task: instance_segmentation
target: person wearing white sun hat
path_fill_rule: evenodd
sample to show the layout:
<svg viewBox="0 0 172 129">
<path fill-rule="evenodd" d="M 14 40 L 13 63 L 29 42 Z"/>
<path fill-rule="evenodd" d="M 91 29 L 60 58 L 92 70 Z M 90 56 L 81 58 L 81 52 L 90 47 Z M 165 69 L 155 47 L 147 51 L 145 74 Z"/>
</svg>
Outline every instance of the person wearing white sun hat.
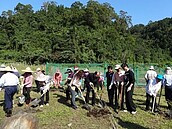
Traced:
<svg viewBox="0 0 172 129">
<path fill-rule="evenodd" d="M 30 94 L 31 89 L 33 81 L 33 77 L 32 72 L 35 72 L 33 71 L 32 71 L 30 67 L 25 68 L 27 69 L 21 70 L 26 73 L 23 74 L 24 79 L 23 80 L 23 95 L 25 96 L 26 100 L 25 99 L 26 105 L 27 106 L 28 106 L 30 102 L 31 99 Z"/>
<path fill-rule="evenodd" d="M 5 68 L 4 69 L 5 74 L 3 74 L 3 75 L 0 79 L 0 88 L 4 88 L 5 92 L 4 90 L 4 110 L 6 114 L 7 117 L 10 117 L 12 115 L 13 101 L 13 97 L 14 95 L 17 91 L 17 87 L 19 83 L 19 81 L 18 77 L 14 74 L 11 72 L 13 72 L 11 68 L 8 66 Z"/>
<path fill-rule="evenodd" d="M 168 102 L 171 102 L 172 100 L 172 69 L 170 67 L 166 67 L 164 76 L 163 81 L 163 86 L 165 86 L 165 98 L 167 102 L 168 107 L 167 107 L 170 111 L 172 109 L 172 105 Z"/>
<path fill-rule="evenodd" d="M 115 109 L 118 109 L 119 106 L 121 110 L 124 110 L 124 86 L 123 88 L 124 84 L 124 77 L 125 71 L 123 71 L 120 65 L 115 65 L 115 69 L 116 71 L 113 75 L 110 87 L 109 87 L 110 89 L 113 85 L 114 86 L 115 96 Z"/>
<path fill-rule="evenodd" d="M 145 76 L 146 84 L 150 81 L 148 80 L 155 79 L 157 75 L 157 74 L 153 66 L 150 66 L 149 70 L 146 72 Z"/>
</svg>

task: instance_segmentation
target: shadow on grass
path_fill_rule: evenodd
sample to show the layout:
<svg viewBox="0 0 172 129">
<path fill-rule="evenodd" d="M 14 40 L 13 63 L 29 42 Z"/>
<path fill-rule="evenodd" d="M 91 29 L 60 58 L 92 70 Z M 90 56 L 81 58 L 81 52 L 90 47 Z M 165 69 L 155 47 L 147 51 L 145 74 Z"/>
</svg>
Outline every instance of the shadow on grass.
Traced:
<svg viewBox="0 0 172 129">
<path fill-rule="evenodd" d="M 138 93 L 133 93 L 134 96 L 138 96 L 145 97 L 147 96 L 141 93 L 140 94 Z"/>
<path fill-rule="evenodd" d="M 66 97 L 62 96 L 64 95 L 54 94 L 52 95 L 57 95 L 58 101 L 57 99 L 58 102 L 63 104 L 69 107 L 71 107 L 71 103 L 70 105 L 66 100 Z"/>
<path fill-rule="evenodd" d="M 0 100 L 0 106 L 2 107 L 4 104 L 4 100 Z"/>
<path fill-rule="evenodd" d="M 138 124 L 127 121 L 124 121 L 118 117 L 113 116 L 115 117 L 114 118 L 118 119 L 118 126 L 119 124 L 122 128 L 131 129 L 149 129 L 151 128 L 147 128 L 142 126 Z"/>
</svg>

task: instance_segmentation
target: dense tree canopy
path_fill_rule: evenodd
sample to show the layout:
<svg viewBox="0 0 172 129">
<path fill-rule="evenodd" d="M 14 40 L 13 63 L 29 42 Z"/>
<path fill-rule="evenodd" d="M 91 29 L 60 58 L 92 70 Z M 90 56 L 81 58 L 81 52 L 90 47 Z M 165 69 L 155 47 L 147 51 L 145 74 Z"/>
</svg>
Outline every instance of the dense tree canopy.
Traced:
<svg viewBox="0 0 172 129">
<path fill-rule="evenodd" d="M 9 60 L 30 63 L 28 64 L 33 64 L 49 62 L 62 63 L 84 63 L 117 62 L 127 62 L 131 63 L 135 62 L 144 63 L 148 63 L 152 62 L 157 63 L 168 63 L 172 58 L 172 19 L 170 18 L 155 22 L 151 22 L 145 26 L 141 24 L 133 26 L 132 23 L 132 19 L 124 10 L 117 14 L 112 6 L 108 3 L 101 4 L 96 1 L 89 0 L 85 6 L 79 1 L 74 2 L 70 7 L 65 7 L 54 2 L 53 1 L 44 3 L 40 10 L 34 11 L 31 5 L 25 5 L 19 2 L 14 9 L 2 12 L 0 19 L 0 60 Z"/>
</svg>

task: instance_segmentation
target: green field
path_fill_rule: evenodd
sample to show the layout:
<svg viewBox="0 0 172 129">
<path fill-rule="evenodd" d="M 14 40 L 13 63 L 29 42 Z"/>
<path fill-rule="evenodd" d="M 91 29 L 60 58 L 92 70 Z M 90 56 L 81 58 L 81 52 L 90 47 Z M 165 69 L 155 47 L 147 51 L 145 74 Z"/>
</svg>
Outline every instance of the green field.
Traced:
<svg viewBox="0 0 172 129">
<path fill-rule="evenodd" d="M 112 121 L 116 128 L 123 129 L 123 128 L 132 129 L 170 129 L 172 128 L 172 124 L 171 120 L 170 120 L 163 115 L 167 105 L 164 98 L 164 94 L 162 97 L 160 105 L 161 113 L 153 114 L 154 113 L 144 111 L 145 107 L 145 89 L 143 88 L 135 88 L 134 97 L 134 101 L 137 106 L 137 114 L 133 115 L 129 113 L 125 113 L 121 111 L 117 114 L 110 107 L 111 113 L 112 111 L 113 120 L 111 119 L 111 115 L 108 115 L 96 118 L 92 116 L 90 117 L 87 116 L 88 111 L 82 108 L 83 103 L 81 99 L 77 99 L 77 105 L 80 107 L 76 110 L 72 109 L 70 106 L 70 104 L 65 101 L 65 93 L 58 90 L 54 90 L 50 92 L 50 105 L 48 106 L 45 105 L 43 108 L 37 107 L 33 109 L 29 110 L 31 111 L 29 112 L 38 117 L 39 121 L 39 128 L 42 129 L 63 129 L 67 128 L 76 129 L 112 129 Z M 1 105 L 0 114 L 0 122 L 2 123 L 4 119 L 8 119 L 9 118 L 5 118 L 5 115 L 2 109 L 3 101 L 3 91 L 1 91 L 0 94 L 0 107 Z M 14 113 L 20 110 L 26 111 L 26 110 L 25 106 L 19 107 L 17 105 L 17 97 L 20 95 L 16 93 L 15 98 Z M 31 93 L 31 94 L 33 98 L 40 96 L 35 92 L 34 91 L 34 87 Z M 103 100 L 107 102 L 107 95 L 106 90 L 104 90 Z"/>
</svg>

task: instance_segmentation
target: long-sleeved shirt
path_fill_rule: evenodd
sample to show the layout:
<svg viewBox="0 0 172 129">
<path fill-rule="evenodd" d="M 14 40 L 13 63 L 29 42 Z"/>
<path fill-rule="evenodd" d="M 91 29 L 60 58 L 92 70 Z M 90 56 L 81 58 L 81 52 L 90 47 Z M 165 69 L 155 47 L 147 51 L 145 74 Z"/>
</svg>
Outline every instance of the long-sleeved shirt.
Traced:
<svg viewBox="0 0 172 129">
<path fill-rule="evenodd" d="M 129 86 L 131 85 L 129 84 L 133 84 L 134 86 L 135 80 L 135 79 L 133 71 L 129 69 L 129 70 L 125 72 L 125 79 L 124 80 L 126 85 Z"/>
<path fill-rule="evenodd" d="M 145 75 L 145 79 L 148 81 L 148 80 L 156 78 L 157 75 L 156 71 L 152 70 L 148 70 Z"/>
<path fill-rule="evenodd" d="M 172 74 L 165 74 L 163 80 L 163 85 L 166 86 L 172 86 Z"/>
<path fill-rule="evenodd" d="M 97 87 L 98 83 L 100 77 L 96 77 L 95 73 L 89 73 L 87 77 L 85 78 L 85 82 L 86 86 L 90 86 L 90 82 L 94 84 L 95 87 L 96 85 Z"/>
<path fill-rule="evenodd" d="M 8 72 L 7 73 L 3 75 L 0 79 L 0 87 L 13 86 L 17 86 L 19 84 L 19 80 L 17 76 L 12 73 Z"/>
<path fill-rule="evenodd" d="M 24 75 L 24 79 L 23 84 L 25 87 L 32 87 L 33 79 L 34 78 L 32 74 L 25 73 Z"/>
<path fill-rule="evenodd" d="M 114 72 L 106 72 L 107 84 L 107 86 L 110 86 Z"/>
</svg>

